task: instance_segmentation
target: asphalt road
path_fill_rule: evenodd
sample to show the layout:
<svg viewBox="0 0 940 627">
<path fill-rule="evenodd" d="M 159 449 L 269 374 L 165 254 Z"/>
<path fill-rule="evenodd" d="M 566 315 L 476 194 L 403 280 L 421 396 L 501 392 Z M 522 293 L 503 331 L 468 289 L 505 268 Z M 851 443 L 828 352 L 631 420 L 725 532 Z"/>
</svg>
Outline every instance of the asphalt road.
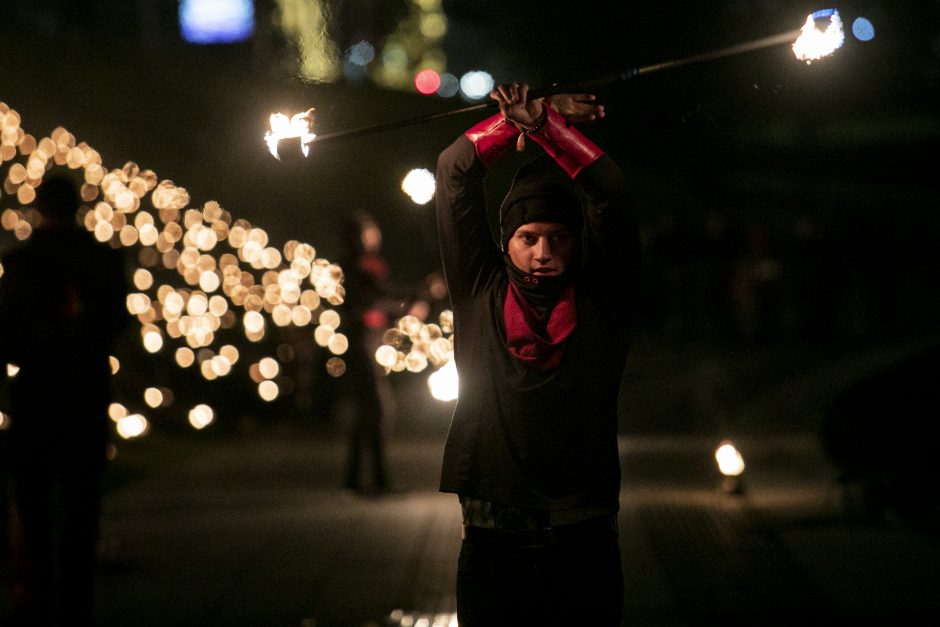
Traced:
<svg viewBox="0 0 940 627">
<path fill-rule="evenodd" d="M 339 489 L 343 459 L 341 440 L 282 428 L 200 442 L 150 441 L 106 497 L 98 612 L 101 626 L 211 625 L 353 627 L 447 621 L 454 610 L 454 577 L 461 525 L 455 497 L 435 491 L 443 437 L 397 436 L 390 443 L 390 471 L 400 491 L 384 495 L 356 495 Z M 796 434 L 743 439 L 738 446 L 749 454 L 742 494 L 726 494 L 711 458 L 715 443 L 712 437 L 639 436 L 621 439 L 624 473 L 620 520 L 626 591 L 625 625 L 792 624 L 799 621 L 851 624 L 913 624 L 940 615 L 940 547 L 935 536 L 915 531 L 896 520 L 859 520 L 846 514 L 834 473 L 812 437 Z"/>
</svg>

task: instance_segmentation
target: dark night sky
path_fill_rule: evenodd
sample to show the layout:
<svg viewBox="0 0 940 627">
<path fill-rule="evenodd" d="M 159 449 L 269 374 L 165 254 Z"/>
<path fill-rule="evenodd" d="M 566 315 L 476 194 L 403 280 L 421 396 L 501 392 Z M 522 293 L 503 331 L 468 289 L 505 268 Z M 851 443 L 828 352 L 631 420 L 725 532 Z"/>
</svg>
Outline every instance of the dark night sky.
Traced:
<svg viewBox="0 0 940 627">
<path fill-rule="evenodd" d="M 355 207 L 375 212 L 386 228 L 387 252 L 404 278 L 417 278 L 436 268 L 437 254 L 431 205 L 418 208 L 397 191 L 401 178 L 410 167 L 433 168 L 437 153 L 477 118 L 469 115 L 321 147 L 305 161 L 277 163 L 260 142 L 270 112 L 316 105 L 321 134 L 462 106 L 462 102 L 355 85 L 309 85 L 290 79 L 269 53 L 288 54 L 268 42 L 205 49 L 182 44 L 175 31 L 173 3 L 118 3 L 25 2 L 6 2 L 0 29 L 0 98 L 21 112 L 25 127 L 38 136 L 61 124 L 98 149 L 111 167 L 131 159 L 189 189 L 196 204 L 214 198 L 235 214 L 268 229 L 276 242 L 297 237 L 335 256 L 332 237 L 336 216 Z M 846 26 L 859 14 L 875 22 L 877 38 L 863 44 L 848 35 L 846 48 L 831 58 L 808 66 L 793 60 L 786 46 L 647 76 L 599 90 L 610 116 L 585 131 L 619 160 L 630 177 L 641 221 L 694 223 L 710 211 L 772 226 L 801 212 L 815 213 L 836 227 L 882 218 L 906 234 L 937 233 L 938 187 L 932 155 L 940 141 L 940 2 L 924 0 L 912 2 L 860 1 L 839 3 Z M 451 25 L 444 44 L 452 73 L 485 66 L 501 81 L 517 78 L 535 85 L 593 77 L 797 29 L 815 5 L 805 2 L 731 0 L 703 3 L 555 3 L 450 0 L 442 3 Z M 331 2 L 342 18 L 335 31 L 351 36 L 365 20 L 375 29 L 390 29 L 403 2 Z M 493 172 L 492 192 L 500 196 L 513 168 Z M 261 16 L 273 3 L 257 2 Z"/>
</svg>

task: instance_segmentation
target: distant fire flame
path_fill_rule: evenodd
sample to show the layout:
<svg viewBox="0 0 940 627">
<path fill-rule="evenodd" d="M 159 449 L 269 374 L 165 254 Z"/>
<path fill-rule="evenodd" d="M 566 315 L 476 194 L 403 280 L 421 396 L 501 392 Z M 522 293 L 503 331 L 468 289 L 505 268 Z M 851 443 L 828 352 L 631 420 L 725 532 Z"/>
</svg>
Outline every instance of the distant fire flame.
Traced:
<svg viewBox="0 0 940 627">
<path fill-rule="evenodd" d="M 312 108 L 304 112 L 295 114 L 289 118 L 285 114 L 275 113 L 270 116 L 270 130 L 266 132 L 264 138 L 272 155 L 279 159 L 278 148 L 279 139 L 300 138 L 301 149 L 305 157 L 309 155 L 309 145 L 316 138 L 316 134 L 312 132 L 313 116 L 314 109 Z"/>
<path fill-rule="evenodd" d="M 828 9 L 815 12 L 808 16 L 799 36 L 792 47 L 796 57 L 809 63 L 830 54 L 842 46 L 844 42 L 844 35 L 842 22 L 837 9 Z M 820 30 L 817 26 L 817 22 L 825 19 L 829 18 L 824 30 Z"/>
</svg>

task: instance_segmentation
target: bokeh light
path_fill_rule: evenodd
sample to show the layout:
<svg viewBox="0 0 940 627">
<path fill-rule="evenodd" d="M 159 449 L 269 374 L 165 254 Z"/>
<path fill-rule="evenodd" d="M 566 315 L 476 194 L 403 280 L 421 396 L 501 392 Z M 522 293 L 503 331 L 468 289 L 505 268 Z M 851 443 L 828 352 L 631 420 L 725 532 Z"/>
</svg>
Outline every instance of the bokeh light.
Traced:
<svg viewBox="0 0 940 627">
<path fill-rule="evenodd" d="M 449 401 L 456 400 L 458 396 L 458 376 L 456 366 L 454 362 L 450 361 L 445 366 L 429 375 L 428 380 L 429 391 L 434 399 L 442 401 Z"/>
<path fill-rule="evenodd" d="M 869 41 L 873 39 L 875 35 L 875 31 L 873 23 L 865 17 L 858 17 L 853 21 L 852 28 L 852 34 L 860 41 Z"/>
<path fill-rule="evenodd" d="M 266 357 L 261 359 L 258 365 L 261 376 L 267 379 L 273 379 L 279 374 L 280 368 L 278 363 L 274 358 Z"/>
<path fill-rule="evenodd" d="M 352 64 L 360 66 L 366 66 L 374 60 L 375 56 L 375 49 L 373 45 L 367 41 L 360 41 L 349 48 L 346 53 L 345 60 Z"/>
<path fill-rule="evenodd" d="M 263 380 L 258 385 L 258 395 L 264 400 L 269 402 L 275 400 L 279 394 L 279 388 L 276 382 L 269 380 Z"/>
<path fill-rule="evenodd" d="M 435 178 L 433 173 L 426 169 L 420 168 L 410 170 L 404 178 L 401 185 L 402 190 L 417 204 L 426 204 L 433 198 L 435 190 Z"/>
<path fill-rule="evenodd" d="M 205 428 L 213 422 L 215 418 L 215 414 L 212 408 L 206 404 L 198 404 L 189 411 L 188 416 L 189 423 L 198 430 Z"/>
<path fill-rule="evenodd" d="M 119 435 L 125 439 L 132 439 L 146 434 L 149 429 L 149 422 L 145 417 L 140 414 L 130 414 L 119 418 L 116 422 L 116 429 Z"/>
<path fill-rule="evenodd" d="M 453 315 L 451 310 L 444 310 L 438 317 L 438 323 L 426 323 L 411 315 L 404 316 L 397 320 L 395 326 L 386 330 L 383 336 L 383 344 L 377 348 L 374 356 L 377 363 L 385 369 L 386 373 L 406 371 L 412 373 L 424 372 L 429 366 L 436 370 L 428 377 L 428 385 L 431 395 L 438 400 L 453 400 L 457 393 L 457 375 L 453 357 Z"/>
<path fill-rule="evenodd" d="M 732 442 L 725 441 L 716 449 L 715 458 L 721 473 L 726 476 L 738 476 L 743 473 L 745 466 L 743 458 L 741 454 Z"/>
<path fill-rule="evenodd" d="M 239 367 L 241 351 L 230 335 L 240 333 L 245 342 L 260 342 L 269 337 L 269 323 L 285 312 L 278 325 L 304 327 L 319 320 L 326 345 L 339 352 L 346 350 L 346 336 L 339 332 L 341 317 L 332 307 L 344 303 L 343 269 L 317 255 L 314 246 L 292 239 L 279 248 L 273 245 L 264 229 L 236 217 L 214 200 L 195 205 L 186 189 L 130 161 L 118 168 L 106 168 L 99 153 L 60 126 L 39 139 L 22 130 L 20 114 L 0 101 L 0 165 L 6 164 L 2 190 L 7 199 L 26 201 L 21 208 L 7 208 L 0 213 L 1 228 L 21 240 L 29 238 L 39 219 L 36 211 L 29 206 L 46 173 L 55 166 L 81 170 L 81 197 L 84 203 L 75 218 L 104 245 L 133 250 L 132 291 L 127 298 L 126 309 L 139 322 L 140 348 L 154 359 L 162 359 L 200 382 L 230 376 Z M 128 410 L 127 406 L 166 407 L 174 403 L 171 390 L 152 384 L 136 365 L 127 376 L 139 390 L 121 390 L 124 402 L 113 405 L 110 413 L 122 437 L 139 437 L 150 429 L 148 417 Z M 199 430 L 216 419 L 214 410 L 200 403 L 189 413 L 189 423 Z M 277 381 L 278 396 L 290 393 L 294 385 L 275 360 Z M 341 361 L 328 361 L 325 368 L 334 377 L 346 370 Z M 121 369 L 118 358 L 110 356 L 111 370 L 116 377 Z M 215 349 L 223 335 L 227 343 Z M 244 373 L 250 366 L 241 364 L 239 372 Z M 198 395 L 201 387 L 189 386 Z"/>
<path fill-rule="evenodd" d="M 441 79 L 439 73 L 432 69 L 424 69 L 417 73 L 414 78 L 414 85 L 418 92 L 425 95 L 435 94 L 441 84 Z"/>
<path fill-rule="evenodd" d="M 459 93 L 460 87 L 460 80 L 453 74 L 448 72 L 440 73 L 440 84 L 437 90 L 438 95 L 445 98 L 451 98 Z"/>
<path fill-rule="evenodd" d="M 346 365 L 344 360 L 339 357 L 331 357 L 326 364 L 326 368 L 329 375 L 333 377 L 341 377 L 346 371 Z"/>
<path fill-rule="evenodd" d="M 147 405 L 152 408 L 156 408 L 162 405 L 164 400 L 163 392 L 159 388 L 153 387 L 149 387 L 144 392 L 144 400 Z"/>
<path fill-rule="evenodd" d="M 460 90 L 465 97 L 471 100 L 478 100 L 487 96 L 493 90 L 495 83 L 493 78 L 488 72 L 476 70 L 465 73 L 459 80 Z"/>
<path fill-rule="evenodd" d="M 298 51 L 303 77 L 312 81 L 327 82 L 335 80 L 340 74 L 340 56 L 336 43 L 328 36 L 330 15 L 328 3 L 321 0 L 279 0 L 279 25 L 289 41 Z"/>
<path fill-rule="evenodd" d="M 179 15 L 180 33 L 187 42 L 199 44 L 218 44 L 239 42 L 248 39 L 254 31 L 254 5 L 252 0 L 181 0 L 179 7 Z"/>
</svg>

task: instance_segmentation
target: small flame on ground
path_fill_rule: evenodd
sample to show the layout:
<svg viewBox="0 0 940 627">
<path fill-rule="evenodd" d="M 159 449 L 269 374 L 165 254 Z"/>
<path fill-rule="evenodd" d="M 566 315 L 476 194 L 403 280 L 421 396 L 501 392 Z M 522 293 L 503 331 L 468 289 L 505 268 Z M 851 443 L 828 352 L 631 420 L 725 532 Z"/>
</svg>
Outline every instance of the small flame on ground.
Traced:
<svg viewBox="0 0 940 627">
<path fill-rule="evenodd" d="M 266 132 L 264 138 L 272 155 L 280 160 L 277 146 L 280 139 L 300 138 L 301 149 L 305 157 L 309 155 L 309 145 L 315 139 L 316 134 L 312 132 L 313 116 L 314 109 L 311 108 L 304 112 L 295 114 L 289 118 L 285 114 L 275 113 L 270 116 L 270 130 Z"/>
<path fill-rule="evenodd" d="M 830 54 L 842 46 L 844 42 L 844 35 L 842 22 L 837 9 L 828 9 L 814 12 L 808 16 L 799 36 L 792 46 L 794 53 L 798 59 L 803 60 L 809 63 Z M 816 27 L 816 22 L 828 18 L 828 23 L 823 31 Z"/>
</svg>

